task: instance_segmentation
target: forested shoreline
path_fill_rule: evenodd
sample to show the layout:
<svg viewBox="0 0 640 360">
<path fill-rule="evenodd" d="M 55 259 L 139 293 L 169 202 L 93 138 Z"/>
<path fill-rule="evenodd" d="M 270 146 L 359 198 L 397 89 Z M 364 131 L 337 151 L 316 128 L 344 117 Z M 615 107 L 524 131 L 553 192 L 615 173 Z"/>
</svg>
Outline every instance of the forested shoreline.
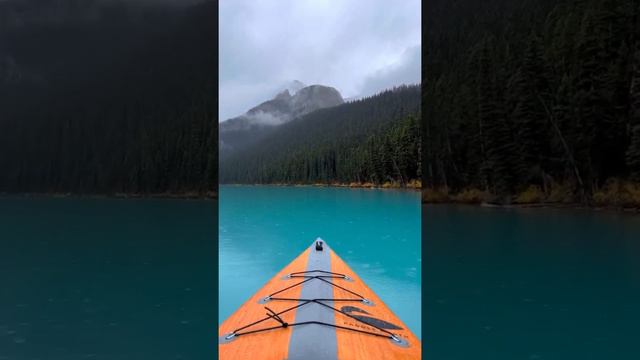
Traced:
<svg viewBox="0 0 640 360">
<path fill-rule="evenodd" d="M 210 38 L 216 34 L 215 22 L 216 2 L 208 1 L 190 5 L 162 4 L 144 4 L 136 2 L 9 0 L 0 4 L 0 187 L 0 193 L 135 196 L 214 196 L 217 188 L 217 64 L 215 44 Z"/>
<path fill-rule="evenodd" d="M 575 203 L 598 206 L 640 207 L 640 6 L 637 1 L 621 0 L 512 1 L 492 0 L 480 4 L 470 1 L 457 2 L 433 1 L 428 12 L 434 22 L 427 26 L 423 100 L 424 186 L 423 200 L 428 202 Z"/>
<path fill-rule="evenodd" d="M 220 160 L 220 179 L 222 184 L 271 184 L 326 185 L 360 187 L 420 187 L 421 169 L 420 110 L 420 85 L 398 87 L 367 98 L 326 109 L 321 109 L 280 126 L 272 131 L 266 138 L 236 154 Z"/>
</svg>

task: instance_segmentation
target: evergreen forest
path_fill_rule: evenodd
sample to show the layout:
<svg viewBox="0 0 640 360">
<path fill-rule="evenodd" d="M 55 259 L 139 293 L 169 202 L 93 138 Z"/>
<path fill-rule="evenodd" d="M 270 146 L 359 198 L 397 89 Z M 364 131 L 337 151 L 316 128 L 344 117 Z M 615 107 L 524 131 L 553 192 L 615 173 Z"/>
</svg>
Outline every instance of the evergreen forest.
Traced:
<svg viewBox="0 0 640 360">
<path fill-rule="evenodd" d="M 220 183 L 257 184 L 319 184 L 332 185 L 414 187 L 419 185 L 421 174 L 420 107 L 420 85 L 398 87 L 384 91 L 376 95 L 337 106 L 318 110 L 279 126 L 273 130 L 264 138 L 249 147 L 222 159 L 220 163 Z"/>
<path fill-rule="evenodd" d="M 426 54 L 423 64 L 423 137 L 424 141 L 423 198 L 427 201 L 445 201 L 548 202 L 627 205 L 631 203 L 640 204 L 640 54 L 640 3 L 633 0 L 530 0 L 446 1 L 434 0 L 426 7 L 429 23 L 425 27 Z"/>
<path fill-rule="evenodd" d="M 216 2 L 208 1 L 183 5 L 163 2 L 156 4 L 135 1 L 65 0 L 7 0 L 0 3 L 0 192 L 19 193 L 129 194 L 191 194 L 198 196 L 214 194 L 217 187 L 217 115 Z"/>
</svg>

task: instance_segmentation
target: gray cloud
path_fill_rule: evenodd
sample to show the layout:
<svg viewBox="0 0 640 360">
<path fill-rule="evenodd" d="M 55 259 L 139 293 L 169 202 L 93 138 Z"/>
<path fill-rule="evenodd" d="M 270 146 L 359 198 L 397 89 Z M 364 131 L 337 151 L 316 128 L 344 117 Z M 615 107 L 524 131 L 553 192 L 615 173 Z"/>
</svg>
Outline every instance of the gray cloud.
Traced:
<svg viewBox="0 0 640 360">
<path fill-rule="evenodd" d="M 336 87 L 344 97 L 366 96 L 396 85 L 420 82 L 420 51 L 421 41 L 419 0 L 406 0 L 391 2 L 387 0 L 278 0 L 221 0 L 219 7 L 220 30 L 219 47 L 220 63 L 219 73 L 220 121 L 243 113 L 251 107 L 272 97 L 290 81 L 296 79 L 306 84 L 321 84 Z"/>
<path fill-rule="evenodd" d="M 416 46 L 411 48 L 406 49 L 402 57 L 397 62 L 377 71 L 366 78 L 362 87 L 361 95 L 366 96 L 374 94 L 383 89 L 391 88 L 400 84 L 412 84 L 419 83 L 421 78 L 421 46 Z"/>
<path fill-rule="evenodd" d="M 251 114 L 245 116 L 254 123 L 266 125 L 277 125 L 281 124 L 286 121 L 286 118 L 284 119 L 280 116 L 275 115 L 270 113 L 266 113 L 262 111 L 258 111 L 258 112 Z"/>
</svg>

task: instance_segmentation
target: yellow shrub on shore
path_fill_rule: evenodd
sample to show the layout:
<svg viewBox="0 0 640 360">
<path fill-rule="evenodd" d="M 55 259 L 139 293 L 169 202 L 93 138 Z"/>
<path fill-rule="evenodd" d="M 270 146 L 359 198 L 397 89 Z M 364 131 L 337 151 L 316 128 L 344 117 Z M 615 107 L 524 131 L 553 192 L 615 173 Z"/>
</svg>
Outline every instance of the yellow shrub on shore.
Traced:
<svg viewBox="0 0 640 360">
<path fill-rule="evenodd" d="M 515 203 L 522 204 L 542 203 L 545 199 L 545 193 L 541 190 L 540 186 L 535 185 L 531 185 L 526 189 L 519 193 L 514 200 Z"/>
<path fill-rule="evenodd" d="M 485 191 L 480 190 L 475 188 L 469 188 L 471 189 L 466 189 L 452 197 L 455 202 L 467 204 L 479 204 L 488 200 L 491 195 Z"/>
<path fill-rule="evenodd" d="M 409 181 L 409 183 L 405 186 L 408 188 L 416 189 L 420 189 L 422 188 L 422 184 L 421 180 L 414 179 L 414 180 Z"/>
<path fill-rule="evenodd" d="M 592 198 L 595 205 L 601 206 L 605 206 L 609 205 L 614 206 L 620 206 L 621 200 L 621 193 L 622 187 L 620 181 L 616 179 L 609 179 L 602 188 L 595 192 L 594 191 Z"/>
<path fill-rule="evenodd" d="M 551 185 L 551 189 L 549 195 L 546 199 L 547 202 L 552 203 L 572 203 L 576 201 L 574 193 L 573 187 L 568 184 L 554 183 Z"/>
<path fill-rule="evenodd" d="M 628 195 L 627 202 L 632 207 L 640 208 L 640 184 L 634 183 L 626 183 L 624 187 L 625 191 Z"/>
<path fill-rule="evenodd" d="M 421 195 L 423 203 L 444 203 L 450 201 L 447 190 L 446 189 L 440 188 L 428 188 L 426 189 L 422 189 L 422 193 Z"/>
<path fill-rule="evenodd" d="M 628 208 L 636 208 L 640 207 L 640 184 L 623 181 L 614 178 L 608 180 L 602 188 L 593 194 L 593 203 L 599 206 L 608 206 Z"/>
</svg>

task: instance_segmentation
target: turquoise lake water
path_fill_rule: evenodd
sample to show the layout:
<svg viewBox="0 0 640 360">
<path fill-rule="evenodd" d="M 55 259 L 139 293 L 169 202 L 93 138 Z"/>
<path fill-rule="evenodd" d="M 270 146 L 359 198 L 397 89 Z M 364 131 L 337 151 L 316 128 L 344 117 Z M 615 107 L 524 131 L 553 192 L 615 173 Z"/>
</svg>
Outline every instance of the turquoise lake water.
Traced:
<svg viewBox="0 0 640 360">
<path fill-rule="evenodd" d="M 413 192 L 316 188 L 222 187 L 220 194 L 220 225 L 216 221 L 216 202 L 195 200 L 129 200 L 101 199 L 0 198 L 0 360 L 45 359 L 210 359 L 217 350 L 217 315 L 224 319 L 318 236 L 323 237 L 331 246 L 423 341 L 425 358 L 439 360 L 482 359 L 637 359 L 640 310 L 640 219 L 637 215 L 575 210 L 529 209 L 512 210 L 440 205 L 422 207 L 425 259 L 421 259 L 419 194 Z M 220 290 L 216 292 L 216 226 L 219 230 Z M 420 322 L 421 266 L 424 270 L 424 329 Z M 218 314 L 214 305 L 220 295 Z"/>
<path fill-rule="evenodd" d="M 425 292 L 425 329 L 423 333 L 424 358 L 440 360 L 485 359 L 501 360 L 588 359 L 640 360 L 640 216 L 636 215 L 564 209 L 494 209 L 466 206 L 432 205 L 423 208 Z"/>
<path fill-rule="evenodd" d="M 233 186 L 221 186 L 219 196 L 219 298 L 220 302 L 219 313 L 221 323 L 279 271 L 303 251 L 318 237 L 323 238 L 332 248 L 369 286 L 417 336 L 421 337 L 421 260 L 420 197 L 418 192 L 386 190 L 302 187 Z"/>
<path fill-rule="evenodd" d="M 217 341 L 215 271 L 217 205 L 214 201 L 194 200 L 141 200 L 26 198 L 0 198 L 0 360 L 40 359 L 54 360 L 97 359 L 103 360 L 148 359 L 209 359 L 216 353 Z"/>
</svg>

